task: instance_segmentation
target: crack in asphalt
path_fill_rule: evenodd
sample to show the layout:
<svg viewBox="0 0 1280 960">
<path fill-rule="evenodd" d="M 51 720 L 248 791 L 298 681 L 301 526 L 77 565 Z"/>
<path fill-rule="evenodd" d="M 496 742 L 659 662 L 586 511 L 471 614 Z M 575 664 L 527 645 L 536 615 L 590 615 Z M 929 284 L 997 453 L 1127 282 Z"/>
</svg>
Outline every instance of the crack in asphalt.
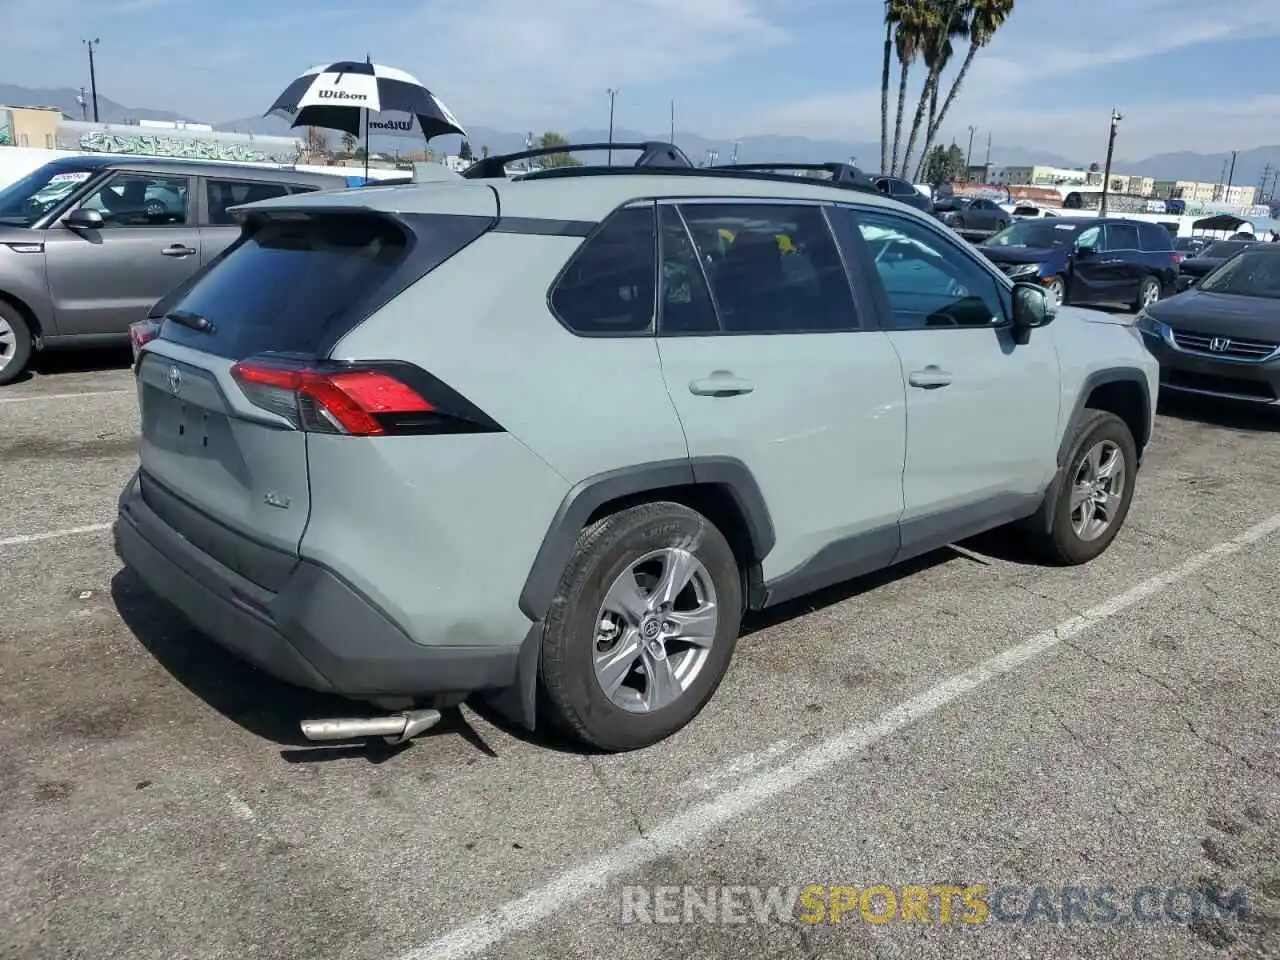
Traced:
<svg viewBox="0 0 1280 960">
<path fill-rule="evenodd" d="M 647 840 L 648 835 L 636 811 L 624 799 L 612 784 L 608 781 L 599 765 L 596 757 L 589 755 L 585 757 L 594 777 L 617 806 L 631 821 L 639 838 Z"/>
</svg>

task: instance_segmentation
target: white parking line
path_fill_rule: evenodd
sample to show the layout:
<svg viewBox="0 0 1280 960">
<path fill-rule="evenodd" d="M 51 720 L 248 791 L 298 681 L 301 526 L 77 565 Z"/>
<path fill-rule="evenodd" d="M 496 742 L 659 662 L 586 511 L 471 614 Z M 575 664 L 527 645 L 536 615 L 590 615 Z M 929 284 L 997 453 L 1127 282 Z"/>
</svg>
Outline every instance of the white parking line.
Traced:
<svg viewBox="0 0 1280 960">
<path fill-rule="evenodd" d="M 90 391 L 71 393 L 49 394 L 42 394 L 14 397 L 0 397 L 0 404 L 8 404 L 32 402 L 38 401 L 70 399 L 135 393 L 135 391 L 127 389 L 113 389 L 111 390 Z"/>
<path fill-rule="evenodd" d="M 680 854 L 723 824 L 801 786 L 920 719 L 939 710 L 994 679 L 1008 674 L 1058 645 L 1156 595 L 1208 565 L 1280 531 L 1280 513 L 1162 573 L 1151 578 L 907 700 L 870 723 L 851 728 L 811 748 L 780 767 L 745 777 L 735 786 L 653 828 L 647 837 L 633 840 L 559 876 L 521 896 L 403 956 L 402 960 L 460 960 L 472 957 L 554 915 L 626 874 L 666 857 Z"/>
<path fill-rule="evenodd" d="M 0 548 L 11 546 L 15 546 L 100 532 L 111 529 L 112 523 L 95 524 L 25 535 L 18 535 L 0 539 Z"/>
</svg>

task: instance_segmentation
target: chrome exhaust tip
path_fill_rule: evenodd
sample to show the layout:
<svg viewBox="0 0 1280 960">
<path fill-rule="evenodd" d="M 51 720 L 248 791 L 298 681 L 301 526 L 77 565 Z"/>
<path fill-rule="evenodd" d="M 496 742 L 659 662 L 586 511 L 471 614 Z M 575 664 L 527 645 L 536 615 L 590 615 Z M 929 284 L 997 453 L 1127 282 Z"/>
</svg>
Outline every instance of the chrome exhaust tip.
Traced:
<svg viewBox="0 0 1280 960">
<path fill-rule="evenodd" d="M 441 719 L 440 711 L 432 709 L 406 711 L 386 716 L 363 718 L 330 718 L 301 721 L 302 735 L 313 741 L 337 741 L 376 737 L 382 737 L 387 743 L 394 744 L 402 743 L 436 725 Z"/>
</svg>

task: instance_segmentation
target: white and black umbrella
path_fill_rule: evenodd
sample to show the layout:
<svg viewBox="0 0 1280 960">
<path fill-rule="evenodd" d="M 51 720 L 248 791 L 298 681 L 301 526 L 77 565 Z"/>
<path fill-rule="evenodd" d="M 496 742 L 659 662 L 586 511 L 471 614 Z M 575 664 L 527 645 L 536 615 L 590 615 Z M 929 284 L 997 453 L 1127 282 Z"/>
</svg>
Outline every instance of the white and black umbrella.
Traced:
<svg viewBox="0 0 1280 960">
<path fill-rule="evenodd" d="M 365 136 L 366 164 L 369 148 L 368 137 L 371 132 L 388 135 L 419 136 L 426 140 L 445 134 L 467 134 L 447 107 L 419 81 L 407 72 L 367 61 L 346 61 L 313 67 L 290 83 L 265 115 L 287 118 L 293 127 L 312 126 Z"/>
</svg>

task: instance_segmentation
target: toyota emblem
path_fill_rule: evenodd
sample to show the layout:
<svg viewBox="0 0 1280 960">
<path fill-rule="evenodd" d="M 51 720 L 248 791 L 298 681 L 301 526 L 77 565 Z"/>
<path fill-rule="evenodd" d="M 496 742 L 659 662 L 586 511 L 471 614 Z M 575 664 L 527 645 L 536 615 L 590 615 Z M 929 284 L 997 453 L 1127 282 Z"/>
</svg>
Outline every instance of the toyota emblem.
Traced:
<svg viewBox="0 0 1280 960">
<path fill-rule="evenodd" d="M 1218 337 L 1213 337 L 1209 344 L 1209 349 L 1213 352 L 1224 352 L 1230 347 L 1231 342 L 1228 338 Z"/>
<path fill-rule="evenodd" d="M 176 366 L 170 366 L 167 375 L 167 381 L 170 392 L 175 396 L 179 394 L 182 386 L 182 377 L 180 371 Z"/>
</svg>

